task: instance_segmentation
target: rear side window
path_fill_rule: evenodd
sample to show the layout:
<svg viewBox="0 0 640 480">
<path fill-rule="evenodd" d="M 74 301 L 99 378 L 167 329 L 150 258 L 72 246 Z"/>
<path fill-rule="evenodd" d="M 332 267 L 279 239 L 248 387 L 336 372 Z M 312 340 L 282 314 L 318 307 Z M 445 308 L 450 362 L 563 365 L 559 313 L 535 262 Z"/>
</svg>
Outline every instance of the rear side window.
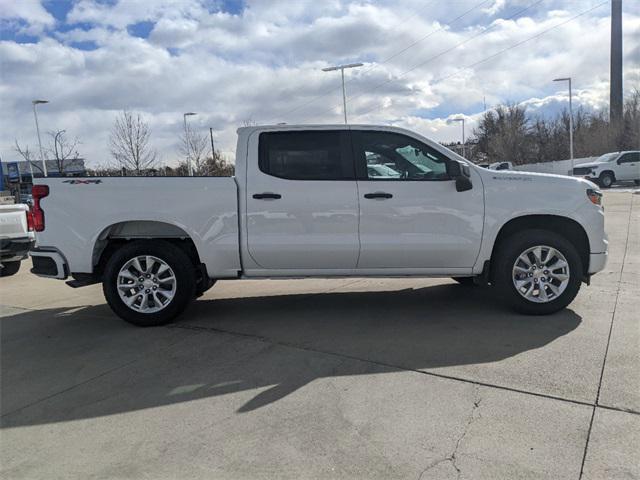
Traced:
<svg viewBox="0 0 640 480">
<path fill-rule="evenodd" d="M 264 132 L 259 135 L 259 168 L 263 173 L 280 178 L 295 180 L 355 180 L 354 168 L 350 151 L 350 143 L 347 131 L 287 131 L 283 132 Z"/>
</svg>

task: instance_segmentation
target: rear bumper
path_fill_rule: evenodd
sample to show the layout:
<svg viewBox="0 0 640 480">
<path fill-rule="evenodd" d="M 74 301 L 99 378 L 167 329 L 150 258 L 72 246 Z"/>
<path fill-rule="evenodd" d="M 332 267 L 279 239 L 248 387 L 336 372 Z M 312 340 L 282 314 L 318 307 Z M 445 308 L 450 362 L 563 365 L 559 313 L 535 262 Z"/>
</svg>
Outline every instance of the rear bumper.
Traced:
<svg viewBox="0 0 640 480">
<path fill-rule="evenodd" d="M 34 243 L 33 238 L 27 237 L 21 238 L 0 238 L 0 262 L 4 262 L 19 261 L 27 258 L 29 250 L 30 250 Z"/>
<path fill-rule="evenodd" d="M 594 274 L 604 269 L 606 265 L 608 258 L 608 252 L 604 252 L 602 253 L 591 253 L 590 256 L 589 267 L 588 274 Z"/>
<path fill-rule="evenodd" d="M 29 252 L 29 254 L 32 258 L 33 268 L 31 269 L 31 273 L 43 277 L 63 280 L 67 278 L 69 274 L 68 264 L 62 254 L 56 251 L 50 250 L 44 250 L 36 248 Z"/>
</svg>

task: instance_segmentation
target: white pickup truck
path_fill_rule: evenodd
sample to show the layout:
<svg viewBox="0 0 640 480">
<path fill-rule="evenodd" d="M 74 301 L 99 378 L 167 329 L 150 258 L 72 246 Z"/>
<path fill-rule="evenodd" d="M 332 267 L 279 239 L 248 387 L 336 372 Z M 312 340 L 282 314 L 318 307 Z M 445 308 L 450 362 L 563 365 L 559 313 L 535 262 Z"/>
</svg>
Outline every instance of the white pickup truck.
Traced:
<svg viewBox="0 0 640 480">
<path fill-rule="evenodd" d="M 622 151 L 604 154 L 592 162 L 584 163 L 577 165 L 573 168 L 573 175 L 583 177 L 598 184 L 603 188 L 610 188 L 614 183 L 622 181 L 634 181 L 636 185 L 640 185 L 640 151 Z"/>
<path fill-rule="evenodd" d="M 15 274 L 20 270 L 21 261 L 28 257 L 28 252 L 34 243 L 34 234 L 28 205 L 24 204 L 6 204 L 0 206 L 0 277 L 7 277 Z"/>
<path fill-rule="evenodd" d="M 281 125 L 239 128 L 235 177 L 220 178 L 132 177 L 41 179 L 33 190 L 37 246 L 32 252 L 34 274 L 62 279 L 72 276 L 71 286 L 102 282 L 106 300 L 117 315 L 139 326 L 166 324 L 184 310 L 188 303 L 213 285 L 217 279 L 379 276 L 453 277 L 463 284 L 492 284 L 515 309 L 528 314 L 547 314 L 566 307 L 591 275 L 603 269 L 608 255 L 601 195 L 594 184 L 583 179 L 509 171 L 492 171 L 479 168 L 437 143 L 412 132 L 395 127 L 344 125 L 304 126 Z"/>
</svg>

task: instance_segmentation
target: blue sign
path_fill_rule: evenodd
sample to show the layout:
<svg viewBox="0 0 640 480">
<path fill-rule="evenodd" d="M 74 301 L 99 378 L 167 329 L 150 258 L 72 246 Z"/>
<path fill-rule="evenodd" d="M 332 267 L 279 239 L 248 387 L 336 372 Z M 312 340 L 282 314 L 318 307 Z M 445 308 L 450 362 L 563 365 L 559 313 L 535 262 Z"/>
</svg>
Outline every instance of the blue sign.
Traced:
<svg viewBox="0 0 640 480">
<path fill-rule="evenodd" d="M 7 173 L 8 178 L 9 182 L 14 183 L 16 183 L 20 181 L 20 174 L 19 167 L 17 162 L 8 162 L 10 163 L 6 163 Z"/>
</svg>

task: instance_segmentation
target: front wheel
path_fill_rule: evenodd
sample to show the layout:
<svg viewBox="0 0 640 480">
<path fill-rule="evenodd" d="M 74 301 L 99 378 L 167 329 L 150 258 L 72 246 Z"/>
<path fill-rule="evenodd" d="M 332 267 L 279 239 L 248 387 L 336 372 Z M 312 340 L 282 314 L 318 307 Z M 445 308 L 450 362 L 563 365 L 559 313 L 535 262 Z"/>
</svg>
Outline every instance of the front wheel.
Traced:
<svg viewBox="0 0 640 480">
<path fill-rule="evenodd" d="M 604 173 L 600 175 L 598 184 L 603 188 L 609 188 L 613 185 L 614 181 L 614 176 L 610 173 Z"/>
<path fill-rule="evenodd" d="M 522 313 L 534 315 L 541 315 L 553 313 L 564 308 L 573 301 L 580 288 L 583 269 L 580 257 L 575 247 L 563 237 L 553 232 L 542 230 L 526 230 L 513 235 L 502 241 L 496 247 L 495 262 L 493 272 L 499 292 L 514 309 Z"/>
<path fill-rule="evenodd" d="M 110 307 L 121 319 L 138 326 L 156 326 L 168 323 L 181 313 L 193 298 L 196 290 L 196 278 L 195 269 L 187 254 L 176 246 L 168 242 L 160 240 L 146 241 L 128 243 L 113 254 L 106 265 L 103 281 L 103 292 Z"/>
</svg>

